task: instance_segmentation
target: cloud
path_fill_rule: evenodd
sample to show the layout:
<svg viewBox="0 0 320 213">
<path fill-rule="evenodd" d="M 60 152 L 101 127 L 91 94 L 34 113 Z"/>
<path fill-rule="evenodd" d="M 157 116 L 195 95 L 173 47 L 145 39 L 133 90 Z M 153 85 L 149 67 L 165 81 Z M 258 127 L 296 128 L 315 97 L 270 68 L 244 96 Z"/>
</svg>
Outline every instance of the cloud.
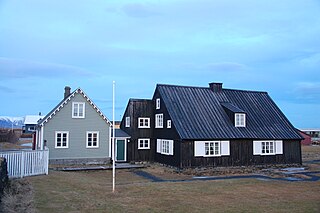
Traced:
<svg viewBox="0 0 320 213">
<path fill-rule="evenodd" d="M 215 62 L 213 63 L 209 63 L 197 65 L 193 63 L 186 63 L 181 65 L 182 68 L 185 68 L 189 70 L 201 71 L 210 73 L 214 72 L 219 73 L 241 72 L 247 70 L 248 70 L 249 67 L 243 64 L 234 62 Z"/>
<path fill-rule="evenodd" d="M 52 78 L 62 78 L 71 76 L 84 77 L 88 77 L 93 76 L 93 74 L 81 68 L 73 66 L 61 64 L 49 63 L 36 62 L 36 61 L 23 60 L 12 58 L 8 58 L 0 57 L 0 74 L 2 79 L 6 79 L 25 78 L 29 77 Z"/>
<path fill-rule="evenodd" d="M 320 82 L 301 82 L 299 83 L 298 83 L 294 91 L 294 92 L 296 95 L 297 99 L 302 100 L 306 102 L 313 103 L 320 103 Z"/>
<path fill-rule="evenodd" d="M 248 67 L 246 65 L 238 63 L 232 62 L 222 62 L 218 63 L 211 63 L 205 64 L 202 68 L 209 71 L 226 72 L 236 72 L 246 70 Z"/>
<path fill-rule="evenodd" d="M 317 54 L 313 54 L 300 60 L 300 64 L 303 66 L 312 68 L 315 67 L 319 67 L 320 65 L 320 53 L 315 53 Z"/>
<path fill-rule="evenodd" d="M 141 4 L 137 3 L 133 3 L 131 4 L 127 4 L 122 8 L 126 15 L 132 17 L 138 18 L 142 18 L 159 15 L 159 12 L 156 12 L 155 9 L 154 9 L 149 6 L 148 6 Z"/>
<path fill-rule="evenodd" d="M 15 91 L 12 89 L 8 87 L 2 86 L 0 84 L 0 92 L 10 93 L 14 93 Z"/>
</svg>

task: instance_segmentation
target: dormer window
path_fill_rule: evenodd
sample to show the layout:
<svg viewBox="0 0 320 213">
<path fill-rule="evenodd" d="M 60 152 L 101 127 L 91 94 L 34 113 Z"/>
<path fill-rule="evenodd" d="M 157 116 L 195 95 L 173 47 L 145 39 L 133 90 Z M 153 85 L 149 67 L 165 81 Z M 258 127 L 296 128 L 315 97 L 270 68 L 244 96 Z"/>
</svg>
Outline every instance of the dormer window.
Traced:
<svg viewBox="0 0 320 213">
<path fill-rule="evenodd" d="M 245 127 L 246 125 L 246 117 L 244 113 L 235 113 L 235 127 Z"/>
</svg>

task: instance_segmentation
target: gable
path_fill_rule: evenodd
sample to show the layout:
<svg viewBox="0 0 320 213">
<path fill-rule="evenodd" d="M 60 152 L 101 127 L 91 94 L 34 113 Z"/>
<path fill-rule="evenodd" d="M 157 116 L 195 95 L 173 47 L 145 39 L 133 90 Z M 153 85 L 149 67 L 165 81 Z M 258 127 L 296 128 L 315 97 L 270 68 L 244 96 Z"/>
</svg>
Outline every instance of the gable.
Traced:
<svg viewBox="0 0 320 213">
<path fill-rule="evenodd" d="M 301 139 L 301 137 L 296 131 L 291 124 L 280 110 L 275 104 L 266 92 L 247 91 L 224 89 L 218 92 L 214 92 L 210 88 L 198 87 L 172 86 L 170 85 L 157 85 L 156 93 L 158 92 L 168 111 L 176 127 L 178 133 L 182 139 L 234 139 L 238 138 L 255 139 Z M 228 110 L 246 112 L 246 127 L 239 128 L 234 126 L 227 113 L 222 103 L 227 103 Z"/>
<path fill-rule="evenodd" d="M 102 119 L 108 124 L 111 125 L 111 123 L 98 107 L 94 104 L 92 100 L 84 93 L 82 89 L 78 88 L 67 97 L 63 100 L 51 111 L 40 121 L 39 120 L 39 125 L 42 126 L 46 123 L 48 122 L 57 114 L 70 103 L 72 103 L 72 101 L 84 101 L 86 105 L 92 107 L 95 111 L 100 117 Z M 71 117 L 72 116 L 70 112 L 70 119 Z"/>
</svg>

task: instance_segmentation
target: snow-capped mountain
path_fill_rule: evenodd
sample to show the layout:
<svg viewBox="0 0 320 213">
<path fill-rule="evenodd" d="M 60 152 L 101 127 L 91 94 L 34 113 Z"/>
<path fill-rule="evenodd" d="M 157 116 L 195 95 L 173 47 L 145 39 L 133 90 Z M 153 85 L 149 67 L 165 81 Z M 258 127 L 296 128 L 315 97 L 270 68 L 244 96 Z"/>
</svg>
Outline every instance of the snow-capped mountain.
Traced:
<svg viewBox="0 0 320 213">
<path fill-rule="evenodd" d="M 0 116 L 0 128 L 22 128 L 22 127 L 24 123 L 24 119 L 26 118 L 22 117 L 14 117 L 4 116 Z"/>
</svg>

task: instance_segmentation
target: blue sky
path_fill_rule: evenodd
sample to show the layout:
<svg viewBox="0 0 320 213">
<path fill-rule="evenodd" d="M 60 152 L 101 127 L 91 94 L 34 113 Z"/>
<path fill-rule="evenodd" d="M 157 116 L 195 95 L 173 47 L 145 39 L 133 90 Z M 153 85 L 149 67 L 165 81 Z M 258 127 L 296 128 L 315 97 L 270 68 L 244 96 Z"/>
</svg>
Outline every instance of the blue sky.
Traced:
<svg viewBox="0 0 320 213">
<path fill-rule="evenodd" d="M 47 113 L 63 98 L 64 86 L 69 85 L 73 90 L 80 86 L 108 117 L 112 119 L 112 80 L 116 81 L 116 119 L 120 120 L 129 98 L 151 98 L 157 83 L 200 86 L 207 86 L 209 82 L 222 82 L 225 88 L 267 91 L 293 124 L 299 128 L 320 128 L 320 122 L 320 1 L 316 0 L 163 0 L 126 1 L 116 0 L 67 0 L 30 0 L 26 1 L 12 0 L 0 0 L 0 88 L 1 106 L 0 116 L 23 116 L 29 114 Z"/>
</svg>

